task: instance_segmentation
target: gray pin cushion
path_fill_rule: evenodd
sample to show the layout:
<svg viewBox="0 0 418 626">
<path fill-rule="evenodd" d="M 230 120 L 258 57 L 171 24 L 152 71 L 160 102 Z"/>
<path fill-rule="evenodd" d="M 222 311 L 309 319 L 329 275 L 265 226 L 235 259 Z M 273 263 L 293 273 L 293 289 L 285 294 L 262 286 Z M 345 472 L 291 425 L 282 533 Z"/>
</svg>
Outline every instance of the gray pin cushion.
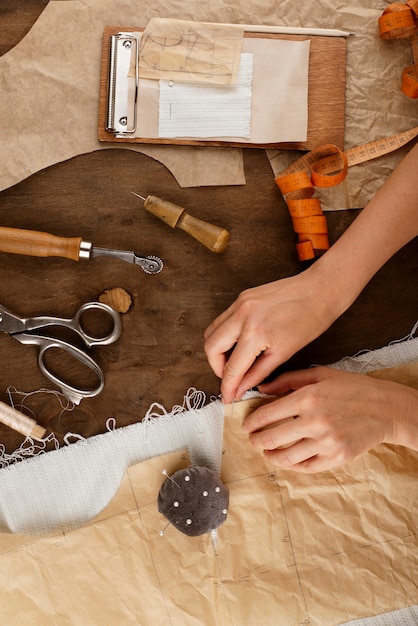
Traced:
<svg viewBox="0 0 418 626">
<path fill-rule="evenodd" d="M 204 466 L 193 465 L 185 469 L 177 471 L 166 479 L 160 489 L 158 497 L 158 509 L 175 528 L 189 536 L 199 536 L 217 528 L 226 520 L 229 501 L 229 490 L 222 482 L 217 472 Z"/>
</svg>

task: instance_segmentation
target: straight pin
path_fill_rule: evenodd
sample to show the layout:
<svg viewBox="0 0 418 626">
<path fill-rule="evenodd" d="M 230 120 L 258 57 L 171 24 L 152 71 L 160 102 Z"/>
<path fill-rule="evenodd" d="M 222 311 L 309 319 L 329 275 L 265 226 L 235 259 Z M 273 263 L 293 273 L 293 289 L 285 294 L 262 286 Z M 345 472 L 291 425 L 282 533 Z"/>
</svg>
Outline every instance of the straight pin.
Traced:
<svg viewBox="0 0 418 626">
<path fill-rule="evenodd" d="M 182 489 L 180 485 L 171 477 L 170 477 L 165 469 L 163 470 L 162 471 L 163 476 L 164 475 L 172 482 L 181 490 Z"/>
<path fill-rule="evenodd" d="M 170 521 L 159 533 L 160 536 L 164 536 L 166 530 L 170 524 Z"/>
</svg>

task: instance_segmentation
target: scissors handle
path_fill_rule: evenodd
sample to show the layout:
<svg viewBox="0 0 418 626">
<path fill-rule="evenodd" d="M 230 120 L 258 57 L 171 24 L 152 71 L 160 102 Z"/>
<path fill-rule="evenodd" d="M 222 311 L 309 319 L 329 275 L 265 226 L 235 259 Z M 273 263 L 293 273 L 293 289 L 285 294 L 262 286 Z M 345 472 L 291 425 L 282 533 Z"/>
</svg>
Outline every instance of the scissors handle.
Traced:
<svg viewBox="0 0 418 626">
<path fill-rule="evenodd" d="M 40 370 L 49 380 L 60 388 L 65 396 L 74 403 L 78 405 L 83 398 L 96 396 L 101 392 L 104 386 L 104 376 L 102 370 L 94 360 L 87 354 L 75 346 L 64 341 L 41 337 L 37 337 L 39 346 L 38 361 L 38 365 Z M 53 348 L 63 350 L 94 372 L 98 379 L 97 385 L 92 389 L 83 389 L 74 386 L 63 379 L 55 375 L 45 364 L 45 355 L 47 351 Z"/>
<path fill-rule="evenodd" d="M 88 302 L 81 306 L 73 318 L 73 322 L 76 327 L 75 329 L 82 338 L 87 346 L 90 347 L 97 345 L 108 345 L 115 342 L 120 337 L 122 329 L 120 315 L 108 305 L 100 302 Z M 82 315 L 89 310 L 103 311 L 112 318 L 113 324 L 113 328 L 108 334 L 103 337 L 96 337 L 89 334 L 82 328 Z"/>
<path fill-rule="evenodd" d="M 122 328 L 121 323 L 120 316 L 116 311 L 106 304 L 98 302 L 87 302 L 81 306 L 72 319 L 55 317 L 41 316 L 27 320 L 27 330 L 31 330 L 30 324 L 33 323 L 33 327 L 38 329 L 48 326 L 64 326 L 76 332 L 82 339 L 87 347 L 104 345 L 108 345 L 114 342 L 120 337 Z M 102 311 L 111 318 L 113 325 L 112 330 L 106 335 L 102 337 L 93 336 L 85 331 L 82 325 L 82 318 L 83 314 L 91 310 Z"/>
</svg>

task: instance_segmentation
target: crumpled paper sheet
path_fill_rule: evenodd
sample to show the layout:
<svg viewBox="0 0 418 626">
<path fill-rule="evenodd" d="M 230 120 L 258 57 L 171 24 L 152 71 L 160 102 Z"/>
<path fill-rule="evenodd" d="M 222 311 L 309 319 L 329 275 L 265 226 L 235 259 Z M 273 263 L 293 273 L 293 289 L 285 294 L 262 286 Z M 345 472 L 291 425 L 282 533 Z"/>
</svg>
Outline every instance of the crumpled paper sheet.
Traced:
<svg viewBox="0 0 418 626">
<path fill-rule="evenodd" d="M 51 0 L 35 25 L 19 45 L 0 58 L 0 71 L 3 77 L 3 88 L 0 93 L 0 127 L 8 130 L 0 136 L 1 153 L 5 156 L 0 177 L 0 190 L 8 187 L 45 167 L 83 153 L 106 147 L 96 139 L 101 48 L 98 44 L 105 26 L 114 24 L 122 26 L 131 24 L 146 25 L 151 17 L 158 16 L 205 21 L 236 23 L 338 28 L 356 33 L 348 40 L 347 72 L 346 148 L 408 129 L 418 124 L 418 110 L 415 102 L 402 95 L 399 89 L 400 75 L 403 67 L 411 62 L 411 51 L 408 39 L 385 43 L 377 37 L 377 19 L 389 2 L 378 0 L 356 0 L 342 4 L 336 0 L 317 0 L 314 12 L 310 0 L 283 0 L 279 3 L 250 4 L 245 0 L 234 0 L 227 5 L 221 0 L 205 3 L 194 0 L 172 0 L 169 5 L 159 0 L 151 5 L 143 0 L 133 3 L 129 0 L 69 0 L 65 2 Z M 181 186 L 245 184 L 241 149 L 196 148 L 179 146 L 137 146 L 125 145 L 127 149 L 138 150 L 164 163 L 172 172 Z M 351 169 L 346 183 L 332 192 L 330 199 L 323 198 L 323 208 L 363 207 L 404 154 L 403 150 L 389 156 Z M 272 160 L 272 170 L 283 169 L 288 158 L 301 155 L 282 152 Z"/>
<path fill-rule="evenodd" d="M 226 522 L 218 530 L 215 546 L 209 534 L 191 539 L 167 524 L 167 520 L 158 512 L 156 502 L 164 468 L 169 474 L 190 464 L 184 450 L 155 458 L 130 467 L 115 498 L 91 523 L 75 531 L 37 538 L 14 535 L 0 535 L 0 622 L 10 624 L 96 626 L 170 624 L 217 626 L 276 626 L 280 624 L 338 625 L 354 619 L 385 613 L 416 603 L 418 588 L 416 471 L 418 466 L 418 453 L 407 449 L 383 445 L 340 468 L 315 475 L 301 475 L 272 467 L 250 445 L 240 426 L 243 417 L 258 399 L 229 404 L 225 418 L 222 476 L 230 491 L 230 506 Z M 410 376 L 416 379 L 416 365 L 409 364 Z"/>
</svg>

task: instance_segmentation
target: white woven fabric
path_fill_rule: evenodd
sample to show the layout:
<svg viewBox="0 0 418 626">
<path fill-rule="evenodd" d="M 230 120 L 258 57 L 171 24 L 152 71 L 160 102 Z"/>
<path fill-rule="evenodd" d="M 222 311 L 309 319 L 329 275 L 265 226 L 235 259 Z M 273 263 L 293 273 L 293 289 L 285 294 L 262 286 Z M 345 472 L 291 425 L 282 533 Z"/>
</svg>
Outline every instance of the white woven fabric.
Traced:
<svg viewBox="0 0 418 626">
<path fill-rule="evenodd" d="M 249 138 L 251 128 L 251 113 L 253 62 L 253 54 L 243 53 L 241 57 L 240 66 L 236 84 L 226 86 L 203 84 L 189 84 L 170 81 L 160 81 L 159 102 L 159 137 L 192 137 L 197 138 L 220 137 L 236 137 Z"/>
<path fill-rule="evenodd" d="M 382 615 L 369 618 L 351 621 L 340 626 L 418 626 L 418 606 L 411 606 L 411 607 L 384 614 Z"/>
<path fill-rule="evenodd" d="M 404 339 L 393 342 L 387 346 L 373 351 L 367 350 L 361 352 L 351 357 L 347 357 L 336 363 L 330 365 L 337 369 L 359 373 L 367 373 L 375 370 L 389 368 L 395 365 L 409 363 L 417 360 L 418 352 L 418 337 L 414 339 L 414 335 L 418 329 L 418 322 L 412 330 L 409 336 Z"/>
<path fill-rule="evenodd" d="M 192 389 L 186 398 L 184 407 L 174 407 L 171 413 L 165 415 L 150 413 L 142 422 L 79 441 L 68 446 L 0 469 L 0 532 L 7 532 L 36 535 L 77 528 L 86 523 L 103 510 L 117 492 L 127 468 L 138 462 L 173 451 L 187 449 L 192 463 L 204 465 L 220 471 L 222 447 L 223 415 L 221 401 L 214 401 L 203 407 L 204 395 Z"/>
</svg>

